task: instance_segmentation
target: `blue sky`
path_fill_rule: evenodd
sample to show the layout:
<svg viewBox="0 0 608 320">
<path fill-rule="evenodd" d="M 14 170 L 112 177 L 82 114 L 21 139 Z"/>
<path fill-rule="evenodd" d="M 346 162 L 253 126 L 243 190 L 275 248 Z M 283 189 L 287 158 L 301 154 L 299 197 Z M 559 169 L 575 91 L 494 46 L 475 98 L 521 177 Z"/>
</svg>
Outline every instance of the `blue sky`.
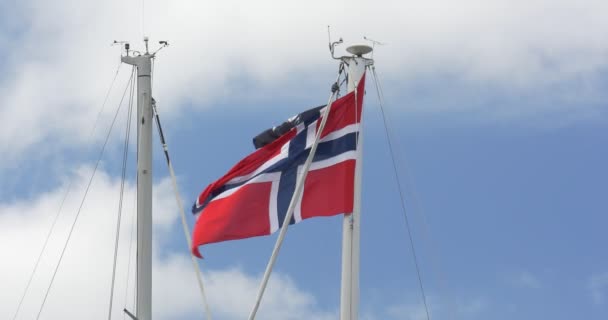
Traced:
<svg viewBox="0 0 608 320">
<path fill-rule="evenodd" d="M 422 261 L 424 280 L 430 295 L 441 301 L 438 318 L 459 303 L 483 301 L 479 313 L 467 318 L 524 319 L 547 315 L 557 319 L 577 317 L 600 319 L 607 312 L 604 305 L 594 303 L 589 287 L 590 275 L 603 272 L 606 261 L 599 248 L 606 237 L 603 230 L 606 208 L 603 194 L 608 171 L 602 168 L 608 156 L 603 146 L 606 142 L 606 123 L 600 119 L 580 121 L 557 127 L 536 126 L 535 121 L 489 120 L 484 123 L 455 114 L 398 113 L 409 104 L 416 104 L 417 100 L 407 100 L 407 91 L 401 101 L 387 102 L 394 140 L 400 147 L 396 153 L 402 183 L 405 187 L 406 208 L 413 222 L 416 244 Z M 377 101 L 372 88 L 368 87 L 365 136 L 364 203 L 362 282 L 363 306 L 372 309 L 378 304 L 416 303 L 420 300 L 405 227 Z M 306 289 L 318 293 L 319 300 L 329 308 L 339 303 L 335 294 L 339 287 L 340 219 L 331 218 L 308 222 L 291 229 L 278 268 L 288 273 L 304 266 L 304 274 L 294 271 Z M 237 263 L 261 273 L 274 237 L 207 246 L 203 248 L 210 266 L 225 267 Z M 249 137 L 257 130 L 252 119 L 260 118 L 263 124 L 266 116 L 247 113 L 236 119 L 221 115 L 209 117 L 198 124 L 209 132 L 222 132 L 224 120 L 239 128 L 220 139 L 209 142 L 209 150 L 221 150 L 222 145 L 237 145 L 236 150 L 225 150 L 236 159 L 250 149 Z M 175 162 L 195 166 L 228 168 L 231 163 L 206 162 L 207 157 L 180 160 L 181 151 L 174 148 Z M 197 181 L 192 181 L 193 196 L 198 192 Z M 208 172 L 195 172 L 205 180 Z M 181 146 L 185 155 L 190 146 Z M 173 139 L 182 139 L 180 132 Z M 460 299 L 465 302 L 448 302 Z"/>
<path fill-rule="evenodd" d="M 205 5 L 194 2 L 172 3 L 146 1 L 144 28 L 154 41 L 168 39 L 172 45 L 160 53 L 155 72 L 155 93 L 184 201 L 189 207 L 200 191 L 253 149 L 251 139 L 255 134 L 307 108 L 325 103 L 337 66 L 326 51 L 326 24 L 332 23 L 334 37 L 343 36 L 348 43 L 361 42 L 364 34 L 388 43 L 375 51 L 376 66 L 385 92 L 387 114 L 407 210 L 433 319 L 604 319 L 608 313 L 608 258 L 602 248 L 606 242 L 608 161 L 608 49 L 605 4 L 598 1 L 539 1 L 525 6 L 503 1 L 464 1 L 457 6 L 433 1 L 425 3 L 382 1 L 374 4 L 359 0 L 349 16 L 338 15 L 344 3 L 326 4 L 315 0 L 304 6 L 289 2 L 261 1 L 255 5 L 238 1 Z M 127 39 L 138 47 L 142 21 L 119 9 L 141 12 L 140 3 L 61 1 L 52 5 L 33 0 L 3 9 L 0 37 L 6 44 L 0 65 L 0 141 L 6 150 L 0 164 L 0 253 L 5 259 L 0 268 L 0 280 L 8 290 L 0 294 L 0 318 L 11 317 L 69 180 L 76 184 L 23 307 L 21 319 L 34 317 L 96 156 L 129 74 L 128 68 L 123 67 L 95 132 L 89 133 L 115 71 L 119 49 L 108 45 L 113 39 Z M 361 319 L 425 319 L 396 184 L 374 84 L 369 80 L 365 104 L 361 298 Z M 48 319 L 106 313 L 120 172 L 121 137 L 125 118 L 121 116 L 106 153 L 44 314 Z M 341 217 L 311 219 L 289 229 L 268 294 L 262 304 L 263 319 L 335 319 L 339 308 Z M 200 319 L 203 312 L 191 271 L 160 147 L 156 142 L 155 265 L 155 315 L 160 319 Z M 240 319 L 246 315 L 277 235 L 205 246 L 201 250 L 211 307 L 216 319 Z M 132 210 L 128 204 L 120 240 L 118 302 L 124 298 Z M 75 308 L 65 308 L 65 299 L 73 294 Z M 132 173 L 126 199 L 132 200 Z"/>
</svg>

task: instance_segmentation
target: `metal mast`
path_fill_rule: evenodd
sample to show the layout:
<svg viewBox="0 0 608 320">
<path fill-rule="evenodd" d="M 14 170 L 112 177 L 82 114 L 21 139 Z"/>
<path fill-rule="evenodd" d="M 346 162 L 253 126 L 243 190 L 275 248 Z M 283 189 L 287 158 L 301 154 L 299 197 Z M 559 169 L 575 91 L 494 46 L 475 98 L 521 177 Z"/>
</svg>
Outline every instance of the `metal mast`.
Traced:
<svg viewBox="0 0 608 320">
<path fill-rule="evenodd" d="M 344 215 L 343 226 L 342 256 L 341 299 L 340 320 L 357 320 L 359 311 L 359 285 L 360 245 L 360 222 L 362 163 L 363 141 L 363 123 L 361 118 L 357 147 L 357 159 L 355 173 L 354 205 L 352 214 Z M 373 60 L 363 57 L 363 55 L 371 52 L 372 48 L 365 45 L 354 45 L 345 49 L 354 56 L 340 58 L 345 62 L 348 67 L 348 78 L 347 89 L 349 93 L 355 91 L 365 71 L 367 66 L 373 64 Z"/>
<path fill-rule="evenodd" d="M 137 320 L 150 320 L 152 316 L 151 308 L 152 292 L 152 138 L 153 112 L 151 102 L 152 91 L 151 84 L 151 62 L 155 55 L 148 52 L 148 38 L 144 37 L 146 52 L 142 54 L 130 56 L 128 43 L 125 45 L 126 55 L 121 57 L 121 62 L 137 67 L 137 130 L 138 134 L 137 151 L 137 269 L 137 295 L 135 315 Z"/>
</svg>

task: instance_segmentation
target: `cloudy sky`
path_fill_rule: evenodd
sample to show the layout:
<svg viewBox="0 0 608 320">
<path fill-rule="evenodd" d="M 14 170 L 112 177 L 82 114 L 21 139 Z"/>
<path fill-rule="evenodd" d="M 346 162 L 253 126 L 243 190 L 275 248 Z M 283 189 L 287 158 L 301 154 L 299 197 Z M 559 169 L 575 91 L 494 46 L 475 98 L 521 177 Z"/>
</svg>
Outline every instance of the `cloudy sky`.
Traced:
<svg viewBox="0 0 608 320">
<path fill-rule="evenodd" d="M 376 67 L 385 93 L 388 122 L 402 184 L 432 319 L 605 319 L 608 312 L 607 200 L 608 180 L 608 4 L 604 1 L 495 0 L 429 1 L 241 1 L 125 1 L 26 0 L 0 2 L 0 145 L 3 149 L 0 164 L 0 319 L 12 318 L 67 189 L 71 189 L 17 319 L 35 319 L 130 73 L 130 66 L 119 66 L 120 47 L 110 45 L 113 40 L 127 40 L 137 50 L 144 34 L 171 44 L 158 55 L 153 86 L 185 203 L 192 203 L 200 191 L 252 150 L 251 139 L 255 134 L 309 107 L 325 103 L 338 66 L 327 51 L 327 25 L 332 25 L 332 38 L 343 37 L 346 43 L 362 43 L 365 36 L 385 43 L 375 49 Z M 369 81 L 366 95 L 361 284 L 361 319 L 426 320 L 375 88 Z M 121 111 L 40 319 L 107 318 L 120 182 L 122 139 L 127 114 Z M 339 310 L 341 218 L 335 217 L 309 220 L 290 229 L 261 310 L 260 319 L 336 319 Z M 157 143 L 155 157 L 154 315 L 156 319 L 202 319 L 204 314 L 186 249 L 167 172 Z M 214 319 L 243 319 L 248 313 L 276 236 L 203 246 L 203 270 Z M 133 304 L 133 158 L 131 153 L 118 257 L 114 318 L 122 318 L 121 309 Z M 104 109 L 101 103 L 118 73 Z"/>
</svg>

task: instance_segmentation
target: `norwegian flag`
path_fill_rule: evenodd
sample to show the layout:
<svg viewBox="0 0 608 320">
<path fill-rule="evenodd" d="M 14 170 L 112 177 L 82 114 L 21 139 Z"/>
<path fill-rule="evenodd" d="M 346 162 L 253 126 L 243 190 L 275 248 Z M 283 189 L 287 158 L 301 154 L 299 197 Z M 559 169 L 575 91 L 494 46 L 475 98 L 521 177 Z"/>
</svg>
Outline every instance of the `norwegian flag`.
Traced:
<svg viewBox="0 0 608 320">
<path fill-rule="evenodd" d="M 193 213 L 198 216 L 193 232 L 192 253 L 201 258 L 199 246 L 210 243 L 272 234 L 281 228 L 291 199 L 295 191 L 296 181 L 309 154 L 326 107 L 322 107 L 307 111 L 289 120 L 293 124 L 293 128 L 249 155 L 238 163 L 222 177 L 208 186 L 199 196 L 193 207 Z M 357 145 L 363 100 L 365 75 L 356 90 L 333 102 L 325 127 L 323 131 L 300 197 L 294 211 L 290 224 L 296 223 L 308 218 L 320 216 L 330 216 L 352 212 L 354 197 L 354 179 L 357 154 Z"/>
</svg>

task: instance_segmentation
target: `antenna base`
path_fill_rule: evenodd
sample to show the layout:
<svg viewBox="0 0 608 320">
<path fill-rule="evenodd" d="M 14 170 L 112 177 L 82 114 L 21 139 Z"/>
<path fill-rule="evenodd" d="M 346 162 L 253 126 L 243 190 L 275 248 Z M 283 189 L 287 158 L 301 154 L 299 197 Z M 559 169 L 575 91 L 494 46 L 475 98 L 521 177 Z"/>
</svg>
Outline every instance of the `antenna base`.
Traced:
<svg viewBox="0 0 608 320">
<path fill-rule="evenodd" d="M 346 48 L 346 51 L 356 56 L 360 57 L 365 54 L 367 54 L 373 51 L 373 48 L 367 45 L 353 45 Z"/>
</svg>

